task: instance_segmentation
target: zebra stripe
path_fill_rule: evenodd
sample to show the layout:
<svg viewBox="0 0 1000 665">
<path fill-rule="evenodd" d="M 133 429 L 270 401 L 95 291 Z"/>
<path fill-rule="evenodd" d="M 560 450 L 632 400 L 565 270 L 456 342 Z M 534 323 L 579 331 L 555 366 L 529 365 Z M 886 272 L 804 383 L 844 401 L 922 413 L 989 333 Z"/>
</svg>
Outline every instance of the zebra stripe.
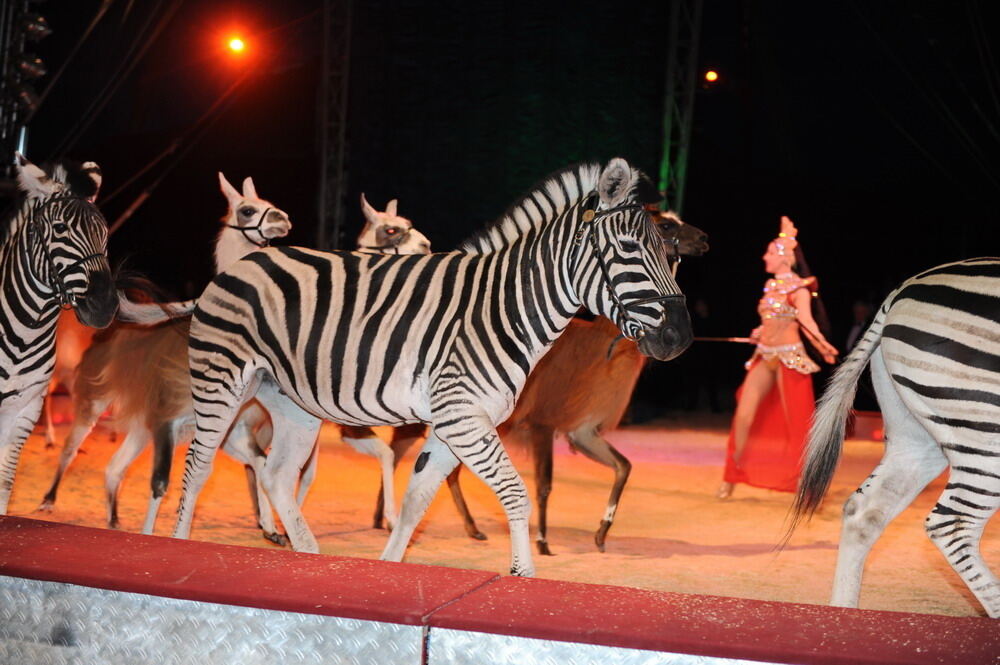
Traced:
<svg viewBox="0 0 1000 665">
<path fill-rule="evenodd" d="M 188 536 L 194 499 L 208 474 L 210 460 L 239 403 L 255 394 L 273 415 L 276 409 L 288 416 L 290 430 L 308 446 L 310 421 L 291 422 L 303 411 L 311 417 L 351 425 L 398 425 L 423 421 L 434 427 L 403 503 L 403 513 L 383 557 L 400 560 L 409 537 L 438 485 L 460 460 L 495 490 L 512 528 L 512 572 L 533 573 L 527 537 L 528 502 L 524 485 L 500 444 L 494 427 L 508 416 L 529 372 L 581 306 L 611 319 L 622 329 L 636 327 L 644 332 L 639 348 L 646 354 L 669 360 L 690 343 L 690 326 L 662 244 L 643 207 L 652 189 L 645 177 L 622 160 L 614 160 L 603 170 L 591 164 L 558 172 L 511 207 L 503 218 L 467 241 L 459 252 L 409 256 L 327 253 L 293 247 L 273 248 L 253 253 L 216 278 L 198 301 L 191 329 L 190 359 L 198 428 L 188 456 L 176 536 Z M 296 506 L 282 517 L 295 548 L 315 551 L 316 545 Z M 675 304 L 665 304 L 661 297 L 676 298 Z M 276 438 L 275 447 L 291 450 Z"/>
<path fill-rule="evenodd" d="M 39 416 L 55 364 L 55 329 L 61 305 L 74 307 L 81 322 L 98 327 L 106 326 L 113 317 L 117 303 L 106 255 L 107 229 L 105 220 L 92 202 L 100 176 L 95 163 L 84 164 L 82 175 L 57 164 L 49 173 L 22 159 L 17 166 L 19 183 L 26 196 L 0 238 L 0 513 L 6 513 L 20 452 Z"/>
<path fill-rule="evenodd" d="M 978 546 L 984 525 L 1000 507 L 1000 329 L 1000 259 L 987 257 L 934 267 L 908 280 L 889 296 L 862 341 L 835 373 L 817 409 L 795 508 L 796 518 L 814 513 L 829 484 L 843 440 L 843 425 L 861 371 L 870 358 L 873 380 L 886 428 L 886 453 L 878 467 L 846 503 L 832 603 L 857 607 L 864 558 L 885 527 L 943 468 L 950 466 L 949 482 L 925 523 L 927 534 L 991 616 L 1000 618 L 1000 582 L 985 564 Z"/>
</svg>

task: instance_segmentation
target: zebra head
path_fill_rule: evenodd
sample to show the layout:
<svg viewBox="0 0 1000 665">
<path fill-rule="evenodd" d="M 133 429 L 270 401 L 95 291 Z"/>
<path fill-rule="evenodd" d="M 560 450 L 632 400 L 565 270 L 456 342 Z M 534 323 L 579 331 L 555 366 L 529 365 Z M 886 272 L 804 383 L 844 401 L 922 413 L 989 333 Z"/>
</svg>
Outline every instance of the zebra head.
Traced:
<svg viewBox="0 0 1000 665">
<path fill-rule="evenodd" d="M 60 163 L 46 171 L 19 155 L 16 165 L 19 185 L 26 195 L 22 210 L 25 220 L 32 273 L 55 303 L 74 309 L 79 320 L 88 326 L 103 328 L 110 324 L 117 310 L 118 300 L 106 252 L 108 232 L 106 221 L 94 203 L 101 183 L 101 171 L 95 162 L 86 162 L 81 166 Z"/>
<path fill-rule="evenodd" d="M 260 247 L 267 246 L 272 239 L 286 236 L 291 228 L 291 223 L 287 214 L 269 202 L 260 198 L 257 193 L 251 177 L 245 178 L 242 185 L 242 193 L 234 188 L 221 172 L 218 173 L 220 188 L 228 203 L 228 211 L 222 222 L 227 227 L 239 230 L 249 242 Z"/>
<path fill-rule="evenodd" d="M 362 192 L 361 197 L 361 206 L 366 222 L 364 227 L 358 238 L 358 247 L 360 252 L 374 252 L 396 254 L 428 254 L 431 250 L 430 241 L 420 232 L 413 228 L 412 222 L 408 219 L 397 215 L 397 200 L 393 199 L 387 204 L 385 212 L 379 212 L 370 205 Z"/>
<path fill-rule="evenodd" d="M 573 278 L 578 296 L 588 309 L 613 321 L 625 337 L 637 341 L 642 354 L 668 361 L 683 352 L 692 342 L 691 325 L 684 298 L 672 275 L 663 240 L 655 228 L 643 204 L 655 197 L 655 191 L 648 179 L 621 158 L 615 158 L 600 173 L 596 192 L 582 210 L 574 239 L 577 256 Z"/>
</svg>

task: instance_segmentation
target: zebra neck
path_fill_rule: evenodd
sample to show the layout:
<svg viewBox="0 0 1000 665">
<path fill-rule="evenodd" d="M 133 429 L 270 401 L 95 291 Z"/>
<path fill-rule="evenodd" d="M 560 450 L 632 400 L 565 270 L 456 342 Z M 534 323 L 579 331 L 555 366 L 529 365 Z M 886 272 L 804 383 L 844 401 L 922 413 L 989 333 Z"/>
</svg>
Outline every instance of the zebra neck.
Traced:
<svg viewBox="0 0 1000 665">
<path fill-rule="evenodd" d="M 48 268 L 44 255 L 38 250 L 33 251 L 23 220 L 20 225 L 0 248 L 0 311 L 8 324 L 5 333 L 15 335 L 24 341 L 36 339 L 50 333 L 58 317 L 59 308 L 54 297 L 54 291 L 47 283 Z"/>
<path fill-rule="evenodd" d="M 570 267 L 575 247 L 572 242 L 575 230 L 573 223 L 577 216 L 575 207 L 545 227 L 525 239 L 498 252 L 499 265 L 509 267 L 498 272 L 505 283 L 503 288 L 506 298 L 505 310 L 511 327 L 524 346 L 527 355 L 534 363 L 565 329 L 581 305 L 572 283 Z"/>
</svg>

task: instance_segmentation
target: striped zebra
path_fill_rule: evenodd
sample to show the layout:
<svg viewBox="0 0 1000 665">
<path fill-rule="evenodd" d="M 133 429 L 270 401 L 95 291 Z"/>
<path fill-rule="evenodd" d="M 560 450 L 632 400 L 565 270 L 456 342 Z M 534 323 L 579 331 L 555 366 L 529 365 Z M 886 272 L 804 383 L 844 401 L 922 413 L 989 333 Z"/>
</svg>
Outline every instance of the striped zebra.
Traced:
<svg viewBox="0 0 1000 665">
<path fill-rule="evenodd" d="M 189 356 L 196 415 L 196 436 L 188 451 L 175 536 L 189 537 L 196 497 L 207 478 L 217 448 L 241 403 L 255 395 L 271 413 L 276 436 L 265 467 L 264 484 L 296 550 L 316 552 L 319 547 L 294 500 L 294 478 L 308 457 L 322 418 L 349 425 L 396 425 L 423 421 L 432 427 L 405 494 L 400 519 L 381 557 L 400 561 L 412 533 L 443 479 L 461 461 L 493 489 L 505 510 L 512 535 L 512 574 L 533 575 L 528 532 L 529 503 L 525 486 L 503 449 L 495 429 L 509 414 L 529 372 L 581 306 L 612 319 L 627 338 L 637 339 L 643 353 L 666 361 L 682 352 L 692 340 L 684 299 L 670 273 L 664 248 L 642 204 L 657 197 L 647 178 L 618 157 L 605 166 L 585 165 L 559 171 L 512 206 L 504 217 L 464 244 L 459 252 L 404 256 L 314 251 L 286 246 L 252 253 L 213 280 L 198 301 L 191 329 Z"/>
<path fill-rule="evenodd" d="M 814 513 L 827 490 L 841 451 L 846 420 L 862 370 L 870 362 L 874 386 L 885 424 L 886 446 L 882 461 L 845 504 L 832 601 L 835 606 L 857 607 L 866 555 L 888 523 L 910 504 L 929 482 L 950 465 L 949 480 L 942 495 L 925 522 L 925 531 L 992 618 L 1000 616 L 1000 582 L 985 564 L 979 546 L 983 528 L 1000 505 L 1000 258 L 977 258 L 936 267 L 907 280 L 886 299 L 870 328 L 833 376 L 817 408 L 806 454 L 806 462 L 794 509 L 794 521 Z"/>
<path fill-rule="evenodd" d="M 38 420 L 54 368 L 56 326 L 61 308 L 73 308 L 82 323 L 97 328 L 108 326 L 117 311 L 117 297 L 106 254 L 107 223 L 93 202 L 102 179 L 96 163 L 88 162 L 77 168 L 61 163 L 46 171 L 18 155 L 17 170 L 19 187 L 26 195 L 0 237 L 0 514 L 6 513 L 21 448 Z"/>
</svg>

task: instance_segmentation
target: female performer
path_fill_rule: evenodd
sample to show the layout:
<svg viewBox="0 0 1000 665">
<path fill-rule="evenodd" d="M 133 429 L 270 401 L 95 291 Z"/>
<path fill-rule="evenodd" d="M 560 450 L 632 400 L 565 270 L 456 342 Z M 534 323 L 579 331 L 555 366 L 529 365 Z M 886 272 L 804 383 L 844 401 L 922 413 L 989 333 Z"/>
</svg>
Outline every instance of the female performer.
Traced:
<svg viewBox="0 0 1000 665">
<path fill-rule="evenodd" d="M 816 280 L 813 276 L 802 277 L 792 270 L 796 267 L 797 231 L 789 217 L 781 217 L 781 234 L 768 245 L 764 256 L 765 270 L 774 276 L 766 282 L 758 308 L 762 324 L 750 334 L 757 347 L 746 365 L 747 373 L 737 395 L 737 404 L 729 437 L 724 480 L 717 493 L 719 499 L 731 496 L 735 482 L 792 493 L 796 490 L 803 451 L 814 408 L 814 401 L 811 375 L 820 369 L 806 353 L 802 340 L 803 335 L 828 363 L 834 363 L 838 352 L 821 334 L 811 313 L 811 299 L 815 296 Z"/>
</svg>

